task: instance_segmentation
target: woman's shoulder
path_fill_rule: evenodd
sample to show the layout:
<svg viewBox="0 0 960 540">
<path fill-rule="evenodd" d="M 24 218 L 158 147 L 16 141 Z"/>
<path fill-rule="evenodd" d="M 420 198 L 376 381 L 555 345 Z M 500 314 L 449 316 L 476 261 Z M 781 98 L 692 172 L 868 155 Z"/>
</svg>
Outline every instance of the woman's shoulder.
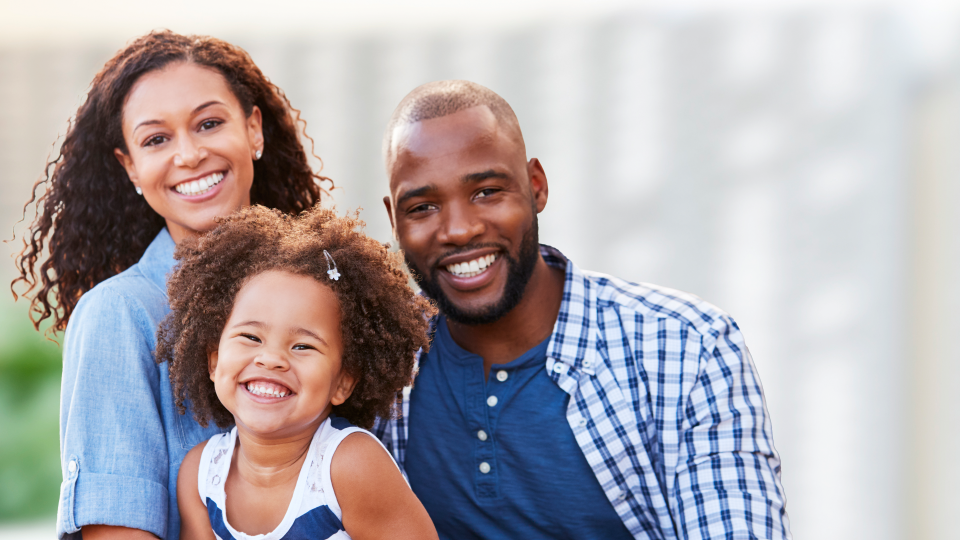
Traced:
<svg viewBox="0 0 960 540">
<path fill-rule="evenodd" d="M 98 284 L 81 296 L 74 311 L 71 315 L 71 324 L 76 320 L 98 315 L 115 316 L 120 312 L 132 314 L 144 313 L 148 315 L 149 323 L 155 323 L 154 319 L 162 319 L 166 312 L 168 303 L 165 293 L 154 285 L 139 269 L 139 265 L 135 264 L 121 273 L 111 277 Z"/>
</svg>

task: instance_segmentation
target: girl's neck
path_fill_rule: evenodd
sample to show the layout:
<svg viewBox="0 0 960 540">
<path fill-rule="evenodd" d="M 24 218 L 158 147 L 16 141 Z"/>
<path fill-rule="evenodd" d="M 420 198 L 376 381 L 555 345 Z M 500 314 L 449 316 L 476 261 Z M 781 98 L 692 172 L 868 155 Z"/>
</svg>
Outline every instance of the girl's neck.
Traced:
<svg viewBox="0 0 960 540">
<path fill-rule="evenodd" d="M 234 468 L 236 472 L 248 483 L 255 486 L 268 488 L 296 481 L 314 435 L 326 418 L 325 414 L 316 424 L 292 434 L 277 438 L 254 433 L 238 425 L 238 446 L 235 450 Z"/>
</svg>

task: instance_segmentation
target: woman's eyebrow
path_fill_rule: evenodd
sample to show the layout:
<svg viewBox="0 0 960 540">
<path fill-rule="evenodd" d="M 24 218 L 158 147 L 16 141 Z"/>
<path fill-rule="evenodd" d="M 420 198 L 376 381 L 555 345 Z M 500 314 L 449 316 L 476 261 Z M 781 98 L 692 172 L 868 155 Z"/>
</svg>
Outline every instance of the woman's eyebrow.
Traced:
<svg viewBox="0 0 960 540">
<path fill-rule="evenodd" d="M 200 105 L 191 112 L 191 116 L 196 114 L 204 109 L 214 105 L 224 105 L 221 101 L 217 100 L 211 100 Z M 148 125 L 156 125 L 164 123 L 162 120 L 154 119 L 146 120 L 139 123 L 132 129 L 134 134 L 140 127 Z"/>
</svg>

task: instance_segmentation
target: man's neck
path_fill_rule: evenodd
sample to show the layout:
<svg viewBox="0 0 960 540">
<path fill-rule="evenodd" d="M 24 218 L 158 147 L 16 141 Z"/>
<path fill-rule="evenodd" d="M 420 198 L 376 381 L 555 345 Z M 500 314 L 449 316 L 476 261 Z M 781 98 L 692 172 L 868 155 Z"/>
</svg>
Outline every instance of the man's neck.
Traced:
<svg viewBox="0 0 960 540">
<path fill-rule="evenodd" d="M 451 338 L 462 348 L 483 358 L 485 376 L 489 374 L 492 365 L 511 362 L 550 336 L 558 316 L 562 300 L 565 280 L 564 269 L 549 267 L 540 255 L 519 303 L 502 318 L 492 323 L 481 325 L 465 325 L 446 319 Z"/>
</svg>

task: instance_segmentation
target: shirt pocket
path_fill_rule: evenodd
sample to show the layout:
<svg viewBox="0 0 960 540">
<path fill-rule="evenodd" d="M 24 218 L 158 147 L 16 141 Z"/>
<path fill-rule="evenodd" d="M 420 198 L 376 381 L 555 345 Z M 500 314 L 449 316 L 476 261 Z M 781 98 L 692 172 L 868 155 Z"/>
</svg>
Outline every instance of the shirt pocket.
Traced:
<svg viewBox="0 0 960 540">
<path fill-rule="evenodd" d="M 186 411 L 184 415 L 176 414 L 177 432 L 181 448 L 185 450 L 190 450 L 195 446 L 215 435 L 224 431 L 214 423 L 212 419 L 208 421 L 208 426 L 204 429 L 194 418 L 192 408 L 188 399 L 185 403 Z"/>
</svg>

